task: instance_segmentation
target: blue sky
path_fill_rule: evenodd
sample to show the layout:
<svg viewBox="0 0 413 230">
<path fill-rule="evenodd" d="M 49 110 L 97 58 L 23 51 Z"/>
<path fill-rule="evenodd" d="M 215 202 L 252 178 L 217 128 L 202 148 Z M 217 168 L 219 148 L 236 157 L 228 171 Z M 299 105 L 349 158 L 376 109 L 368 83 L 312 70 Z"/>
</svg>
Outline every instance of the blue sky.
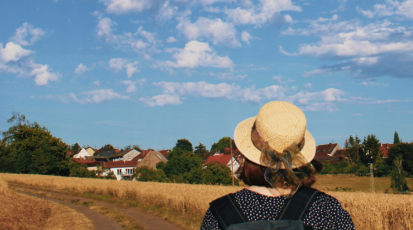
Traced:
<svg viewBox="0 0 413 230">
<path fill-rule="evenodd" d="M 382 143 L 392 142 L 395 130 L 403 141 L 413 141 L 413 106 L 412 102 L 413 58 L 413 0 L 401 1 L 304 0 L 300 1 L 282 0 L 104 0 L 96 1 L 76 0 L 24 1 L 3 1 L 0 10 L 0 130 L 7 130 L 9 125 L 6 121 L 14 111 L 25 114 L 30 121 L 36 121 L 67 143 L 100 147 L 108 142 L 119 148 L 136 143 L 143 148 L 165 149 L 174 147 L 177 139 L 186 138 L 195 146 L 202 142 L 209 148 L 223 136 L 233 136 L 233 130 L 240 121 L 256 115 L 261 105 L 274 100 L 290 101 L 303 109 L 307 118 L 307 127 L 319 145 L 334 141 L 342 145 L 349 135 L 363 137 L 374 133 Z"/>
</svg>

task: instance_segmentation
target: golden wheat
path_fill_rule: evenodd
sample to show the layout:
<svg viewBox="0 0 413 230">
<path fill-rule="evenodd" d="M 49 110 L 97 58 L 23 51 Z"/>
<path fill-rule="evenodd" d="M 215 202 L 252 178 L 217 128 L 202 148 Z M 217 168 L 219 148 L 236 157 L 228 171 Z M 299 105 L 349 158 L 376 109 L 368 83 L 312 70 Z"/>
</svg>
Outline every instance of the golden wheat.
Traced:
<svg viewBox="0 0 413 230">
<path fill-rule="evenodd" d="M 90 193 L 108 195 L 123 199 L 134 199 L 145 204 L 158 206 L 167 208 L 178 214 L 190 215 L 198 217 L 199 222 L 192 225 L 191 229 L 199 229 L 201 220 L 211 201 L 226 194 L 235 192 L 241 189 L 240 187 L 200 185 L 142 182 L 101 180 L 93 179 L 73 178 L 49 176 L 31 175 L 0 174 L 0 177 L 7 181 L 12 181 L 34 186 L 58 189 L 64 189 L 81 193 Z M 376 194 L 359 192 L 326 192 L 337 198 L 352 217 L 357 229 L 413 229 L 413 195 Z"/>
</svg>

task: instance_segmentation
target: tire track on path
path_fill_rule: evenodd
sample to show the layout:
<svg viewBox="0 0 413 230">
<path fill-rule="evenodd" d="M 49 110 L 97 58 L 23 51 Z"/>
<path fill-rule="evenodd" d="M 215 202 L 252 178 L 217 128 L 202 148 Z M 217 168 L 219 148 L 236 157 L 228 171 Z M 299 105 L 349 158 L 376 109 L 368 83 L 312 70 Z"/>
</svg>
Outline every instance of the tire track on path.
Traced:
<svg viewBox="0 0 413 230">
<path fill-rule="evenodd" d="M 158 217 L 150 215 L 136 209 L 131 208 L 113 204 L 105 202 L 92 199 L 79 197 L 56 192 L 57 191 L 50 191 L 45 189 L 23 186 L 9 183 L 9 188 L 16 189 L 24 189 L 31 192 L 39 192 L 51 195 L 55 197 L 59 197 L 65 200 L 75 200 L 81 203 L 84 202 L 89 202 L 93 201 L 95 204 L 118 210 L 118 211 L 127 216 L 139 222 L 145 229 L 150 230 L 182 230 L 173 224 L 162 219 Z M 70 203 L 69 201 L 65 203 Z M 74 205 L 78 207 L 78 205 Z M 88 210 L 90 209 L 84 208 Z"/>
</svg>

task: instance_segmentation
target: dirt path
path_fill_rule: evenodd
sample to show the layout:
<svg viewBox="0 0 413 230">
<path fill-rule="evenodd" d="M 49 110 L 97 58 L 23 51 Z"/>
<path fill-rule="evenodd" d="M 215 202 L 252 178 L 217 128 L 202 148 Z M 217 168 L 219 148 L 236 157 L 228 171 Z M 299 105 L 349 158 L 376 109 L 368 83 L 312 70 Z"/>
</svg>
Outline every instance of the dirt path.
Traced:
<svg viewBox="0 0 413 230">
<path fill-rule="evenodd" d="M 123 228 L 122 227 L 118 225 L 115 221 L 106 217 L 106 216 L 95 211 L 79 205 L 74 204 L 68 201 L 65 201 L 42 196 L 29 193 L 21 191 L 15 190 L 15 192 L 27 195 L 36 197 L 42 199 L 58 203 L 66 206 L 73 209 L 78 212 L 82 213 L 93 222 L 94 229 L 99 230 L 120 230 Z"/>
<path fill-rule="evenodd" d="M 81 206 L 72 204 L 72 203 L 65 201 L 70 200 L 81 202 L 80 203 L 93 201 L 95 204 L 108 207 L 117 210 L 123 214 L 130 217 L 134 219 L 144 226 L 148 230 L 180 230 L 180 228 L 160 218 L 147 214 L 135 209 L 121 206 L 91 199 L 84 198 L 60 193 L 43 189 L 31 187 L 21 186 L 13 184 L 9 184 L 9 188 L 13 189 L 18 190 L 24 189 L 30 193 L 44 193 L 45 195 L 49 194 L 53 197 L 59 197 L 63 199 L 64 205 L 68 204 L 91 211 L 91 212 L 96 213 L 96 212 Z M 80 210 L 84 214 L 93 221 L 93 219 Z M 104 228 L 107 229 L 121 229 L 119 228 Z M 104 215 L 97 213 L 107 219 Z M 96 228 L 97 229 L 105 229 L 103 228 Z M 57 199 L 51 199 L 54 201 Z M 67 205 L 68 206 L 72 208 L 71 206 Z M 77 209 L 73 208 L 77 211 Z"/>
</svg>

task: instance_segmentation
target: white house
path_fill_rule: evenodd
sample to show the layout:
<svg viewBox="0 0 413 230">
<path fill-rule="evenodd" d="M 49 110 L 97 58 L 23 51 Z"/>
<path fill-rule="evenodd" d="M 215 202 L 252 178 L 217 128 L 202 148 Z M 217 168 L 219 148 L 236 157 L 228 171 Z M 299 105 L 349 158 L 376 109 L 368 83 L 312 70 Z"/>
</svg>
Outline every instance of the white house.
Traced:
<svg viewBox="0 0 413 230">
<path fill-rule="evenodd" d="M 92 156 L 85 150 L 87 149 L 83 148 L 82 148 L 80 152 L 74 155 L 73 158 L 79 158 L 86 159 L 86 157 Z"/>
<path fill-rule="evenodd" d="M 132 175 L 135 173 L 137 164 L 137 161 L 133 160 L 135 161 L 110 161 L 105 163 L 105 167 L 110 169 L 114 174 L 116 176 L 117 180 L 122 180 L 122 179 L 126 180 L 130 180 L 132 179 Z"/>
</svg>

